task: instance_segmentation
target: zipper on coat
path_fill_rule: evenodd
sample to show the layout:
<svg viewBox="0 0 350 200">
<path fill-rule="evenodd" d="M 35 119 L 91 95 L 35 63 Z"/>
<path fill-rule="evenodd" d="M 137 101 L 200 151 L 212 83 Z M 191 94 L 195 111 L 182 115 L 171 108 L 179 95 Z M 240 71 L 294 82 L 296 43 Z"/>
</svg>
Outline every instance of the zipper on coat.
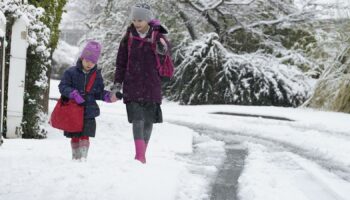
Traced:
<svg viewBox="0 0 350 200">
<path fill-rule="evenodd" d="M 83 94 L 85 100 L 86 90 L 86 85 L 88 73 L 85 73 L 83 70 L 84 76 L 84 84 L 83 91 L 84 91 Z"/>
</svg>

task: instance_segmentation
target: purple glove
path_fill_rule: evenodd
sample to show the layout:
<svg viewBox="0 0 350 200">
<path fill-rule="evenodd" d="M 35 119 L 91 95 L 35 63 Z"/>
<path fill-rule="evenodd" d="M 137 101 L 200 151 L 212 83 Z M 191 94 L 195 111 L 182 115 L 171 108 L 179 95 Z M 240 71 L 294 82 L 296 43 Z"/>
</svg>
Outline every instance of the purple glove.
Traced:
<svg viewBox="0 0 350 200">
<path fill-rule="evenodd" d="M 72 99 L 73 99 L 79 104 L 81 104 L 85 102 L 84 98 L 79 94 L 78 90 L 74 90 L 69 94 L 69 98 Z"/>
<path fill-rule="evenodd" d="M 106 93 L 103 98 L 103 101 L 109 103 L 111 103 L 110 94 L 111 93 Z"/>
</svg>

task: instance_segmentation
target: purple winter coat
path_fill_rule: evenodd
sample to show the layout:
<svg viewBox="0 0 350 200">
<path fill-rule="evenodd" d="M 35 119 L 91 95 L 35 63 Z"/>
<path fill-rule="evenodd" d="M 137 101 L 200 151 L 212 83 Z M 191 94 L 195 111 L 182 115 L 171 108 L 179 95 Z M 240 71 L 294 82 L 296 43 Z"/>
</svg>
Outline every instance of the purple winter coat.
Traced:
<svg viewBox="0 0 350 200">
<path fill-rule="evenodd" d="M 155 55 L 152 49 L 152 42 L 144 42 L 134 39 L 133 39 L 130 52 L 128 52 L 128 41 L 129 35 L 127 34 L 122 40 L 119 47 L 116 64 L 115 83 L 119 83 L 123 84 L 123 93 L 124 103 L 133 102 L 154 102 L 160 104 L 162 99 L 161 88 L 161 79 L 158 73 Z M 150 30 L 147 34 L 146 38 L 152 38 L 152 30 L 159 28 L 158 26 L 151 25 Z M 133 35 L 138 37 L 139 35 L 132 24 L 128 29 Z M 157 39 L 158 42 L 160 38 L 164 38 L 166 40 L 163 35 L 159 32 Z M 130 53 L 130 62 L 128 65 L 128 53 Z"/>
</svg>

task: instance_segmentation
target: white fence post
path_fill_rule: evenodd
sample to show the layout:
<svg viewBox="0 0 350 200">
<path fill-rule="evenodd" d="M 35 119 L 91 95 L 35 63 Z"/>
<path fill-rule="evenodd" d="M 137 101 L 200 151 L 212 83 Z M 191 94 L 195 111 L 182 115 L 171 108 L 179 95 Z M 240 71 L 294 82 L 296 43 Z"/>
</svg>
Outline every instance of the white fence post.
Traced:
<svg viewBox="0 0 350 200">
<path fill-rule="evenodd" d="M 21 125 L 23 116 L 24 98 L 25 77 L 26 69 L 26 59 L 28 44 L 27 38 L 28 33 L 27 28 L 27 20 L 24 18 L 19 18 L 14 24 L 12 28 L 11 49 L 8 88 L 7 116 L 7 129 L 6 138 L 16 138 L 21 137 L 22 132 Z"/>
<path fill-rule="evenodd" d="M 5 47 L 6 25 L 6 19 L 3 13 L 0 10 L 0 59 L 0 79 L 1 77 L 0 83 L 1 87 L 0 88 L 0 145 L 1 145 L 3 141 L 2 136 L 3 132 L 3 128 L 4 108 L 4 86 L 5 80 L 4 82 L 5 76 Z"/>
</svg>

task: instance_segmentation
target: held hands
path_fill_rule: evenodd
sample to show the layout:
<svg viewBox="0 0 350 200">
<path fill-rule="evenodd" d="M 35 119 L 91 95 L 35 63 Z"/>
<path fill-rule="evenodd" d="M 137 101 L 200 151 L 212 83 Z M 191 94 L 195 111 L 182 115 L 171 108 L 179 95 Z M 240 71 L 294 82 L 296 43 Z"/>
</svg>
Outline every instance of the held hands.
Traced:
<svg viewBox="0 0 350 200">
<path fill-rule="evenodd" d="M 107 103 L 113 103 L 117 101 L 118 100 L 115 95 L 116 94 L 114 94 L 110 92 L 109 92 L 105 94 L 103 98 L 103 101 Z"/>
<path fill-rule="evenodd" d="M 85 100 L 79 93 L 78 90 L 74 90 L 69 94 L 69 97 L 70 99 L 74 99 L 75 100 L 77 104 L 82 105 L 84 105 L 82 104 L 86 101 Z"/>
<path fill-rule="evenodd" d="M 121 100 L 123 98 L 123 94 L 121 93 L 122 85 L 120 83 L 116 83 L 112 86 L 111 87 L 111 92 L 113 95 L 114 96 L 119 100 Z"/>
<path fill-rule="evenodd" d="M 113 103 L 117 101 L 118 99 L 114 93 L 110 93 L 110 101 Z"/>
<path fill-rule="evenodd" d="M 122 99 L 122 93 L 118 92 L 114 93 L 111 92 L 107 93 L 104 97 L 104 101 L 108 103 L 113 103 L 117 101 Z"/>
</svg>

